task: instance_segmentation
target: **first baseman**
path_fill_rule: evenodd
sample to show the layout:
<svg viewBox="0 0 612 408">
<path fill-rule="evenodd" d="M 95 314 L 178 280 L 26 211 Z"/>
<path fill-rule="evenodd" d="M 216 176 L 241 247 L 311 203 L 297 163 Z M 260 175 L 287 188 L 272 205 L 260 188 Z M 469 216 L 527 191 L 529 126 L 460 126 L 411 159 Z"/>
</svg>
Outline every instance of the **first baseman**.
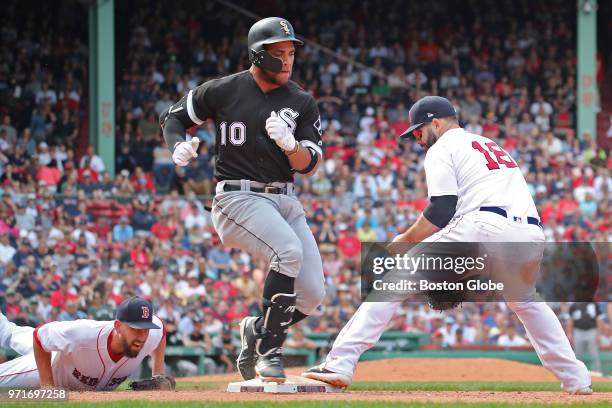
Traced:
<svg viewBox="0 0 612 408">
<path fill-rule="evenodd" d="M 141 298 L 136 297 L 125 301 L 118 308 L 116 321 L 106 321 L 82 320 L 46 323 L 36 328 L 14 326 L 5 319 L 0 320 L 0 333 L 14 332 L 17 338 L 4 337 L 7 341 L 1 346 L 9 346 L 23 355 L 0 365 L 0 388 L 23 388 L 54 387 L 73 390 L 113 390 L 136 371 L 146 356 L 151 355 L 153 376 L 160 376 L 164 375 L 165 333 L 161 320 L 154 315 L 151 303 Z M 29 336 L 22 335 L 27 329 Z"/>
<path fill-rule="evenodd" d="M 545 240 L 537 210 L 520 169 L 514 159 L 493 141 L 485 137 L 467 132 L 458 125 L 455 109 L 449 100 L 436 96 L 426 96 L 415 103 L 408 113 L 411 125 L 400 137 L 413 135 L 419 145 L 426 149 L 424 165 L 430 203 L 411 228 L 394 238 L 394 242 L 416 243 L 421 242 L 528 242 L 539 248 Z M 525 292 L 525 296 L 518 301 L 507 299 L 508 305 L 517 315 L 525 327 L 532 344 L 544 366 L 553 372 L 561 382 L 563 389 L 572 394 L 592 394 L 590 374 L 583 363 L 577 360 L 559 321 L 548 305 L 535 299 L 535 290 Z M 324 363 L 305 372 L 304 376 L 345 387 L 349 385 L 361 354 L 377 342 L 401 302 L 364 302 L 339 334 Z"/>
<path fill-rule="evenodd" d="M 203 83 L 161 114 L 160 121 L 165 139 L 178 166 L 186 166 L 197 154 L 192 143 L 184 141 L 186 129 L 202 124 L 207 118 L 213 118 L 216 128 L 215 151 L 215 176 L 218 181 L 212 207 L 213 223 L 224 245 L 244 250 L 269 261 L 269 271 L 263 289 L 263 316 L 244 318 L 240 325 L 242 346 L 237 363 L 242 376 L 246 381 L 259 375 L 263 380 L 280 383 L 285 381 L 281 350 L 289 326 L 303 319 L 319 305 L 324 296 L 324 281 L 322 263 L 316 242 L 306 222 L 304 211 L 295 194 L 293 180 L 295 172 L 310 176 L 316 172 L 322 160 L 321 125 L 318 108 L 312 96 L 289 79 L 292 72 L 296 44 L 301 45 L 288 21 L 276 16 L 257 21 L 249 30 L 248 43 L 251 66 L 248 70 Z"/>
</svg>

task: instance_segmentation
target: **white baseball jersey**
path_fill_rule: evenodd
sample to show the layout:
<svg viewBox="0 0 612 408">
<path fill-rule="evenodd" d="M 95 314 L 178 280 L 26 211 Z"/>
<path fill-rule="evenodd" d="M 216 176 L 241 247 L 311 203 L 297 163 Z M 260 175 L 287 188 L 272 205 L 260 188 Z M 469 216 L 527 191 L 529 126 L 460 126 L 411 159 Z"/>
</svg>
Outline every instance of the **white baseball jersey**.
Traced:
<svg viewBox="0 0 612 408">
<path fill-rule="evenodd" d="M 524 217 L 538 217 L 537 210 L 520 169 L 510 155 L 493 141 L 485 137 L 467 132 L 462 127 L 449 130 L 427 151 L 424 162 L 429 196 L 458 195 L 458 201 L 455 216 L 461 216 L 485 206 L 503 207 L 511 216 Z"/>
<path fill-rule="evenodd" d="M 138 355 L 134 359 L 123 356 L 114 356 L 110 348 L 114 325 L 114 321 L 96 321 L 83 319 L 74 321 L 45 323 L 33 331 L 33 339 L 45 350 L 52 353 L 52 368 L 55 386 L 73 390 L 112 390 L 116 388 L 136 370 L 146 356 L 151 354 L 159 345 L 165 334 L 165 328 L 158 330 L 150 330 L 148 337 Z M 0 388 L 36 387 L 40 384 L 34 354 L 30 353 L 0 365 Z M 163 328 L 161 320 L 153 315 L 153 323 Z"/>
<path fill-rule="evenodd" d="M 422 242 L 533 242 L 534 254 L 526 253 L 516 259 L 518 263 L 537 255 L 539 244 L 546 239 L 541 228 L 527 222 L 527 217 L 537 217 L 537 211 L 522 174 L 514 160 L 494 142 L 487 138 L 457 128 L 448 131 L 426 152 L 425 167 L 429 196 L 458 195 L 458 201 L 455 217 L 443 228 Z M 536 289 L 509 273 L 504 276 L 503 284 L 511 287 L 518 286 L 525 298 L 509 302 L 508 307 L 515 312 L 524 326 L 543 365 L 553 372 L 561 382 L 563 389 L 571 393 L 591 384 L 591 377 L 585 365 L 577 359 L 563 330 L 554 313 L 546 303 L 532 300 Z M 364 302 L 338 335 L 322 366 L 327 370 L 343 376 L 344 380 L 350 381 L 362 353 L 376 344 L 397 309 L 401 306 L 402 301 L 390 302 Z M 501 207 L 507 211 L 508 217 L 485 211 L 479 211 L 479 207 Z M 508 267 L 508 271 L 521 270 Z"/>
</svg>

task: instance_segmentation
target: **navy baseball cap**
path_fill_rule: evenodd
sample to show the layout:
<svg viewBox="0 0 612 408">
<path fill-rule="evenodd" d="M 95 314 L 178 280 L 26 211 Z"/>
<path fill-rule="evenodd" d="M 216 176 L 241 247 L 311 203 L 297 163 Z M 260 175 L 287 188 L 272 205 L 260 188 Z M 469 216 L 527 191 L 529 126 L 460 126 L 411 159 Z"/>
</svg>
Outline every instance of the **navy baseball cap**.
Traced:
<svg viewBox="0 0 612 408">
<path fill-rule="evenodd" d="M 117 309 L 116 319 L 126 324 L 130 327 L 138 329 L 159 329 L 161 328 L 152 322 L 153 312 L 153 307 L 151 302 L 139 297 L 133 297 L 127 300 L 126 300 L 119 305 Z"/>
<path fill-rule="evenodd" d="M 405 139 L 411 137 L 413 131 L 432 121 L 434 118 L 455 117 L 456 115 L 456 111 L 451 102 L 446 98 L 438 96 L 425 96 L 413 104 L 409 112 L 409 119 L 410 127 L 403 132 L 400 136 L 401 139 Z"/>
</svg>

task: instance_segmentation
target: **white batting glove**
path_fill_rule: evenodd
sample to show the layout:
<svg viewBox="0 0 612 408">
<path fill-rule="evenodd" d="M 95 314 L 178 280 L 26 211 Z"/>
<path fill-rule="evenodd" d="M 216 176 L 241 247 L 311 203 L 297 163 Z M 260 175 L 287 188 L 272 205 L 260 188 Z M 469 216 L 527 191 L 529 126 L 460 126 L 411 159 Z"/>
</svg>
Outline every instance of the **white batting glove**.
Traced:
<svg viewBox="0 0 612 408">
<path fill-rule="evenodd" d="M 199 143 L 199 138 L 194 138 L 189 142 L 181 142 L 177 144 L 173 153 L 172 157 L 175 164 L 181 167 L 187 166 L 191 159 L 198 157 L 197 150 Z"/>
<path fill-rule="evenodd" d="M 266 130 L 270 138 L 284 151 L 293 151 L 297 143 L 295 138 L 286 122 L 279 117 L 273 110 L 270 116 L 266 121 Z"/>
</svg>

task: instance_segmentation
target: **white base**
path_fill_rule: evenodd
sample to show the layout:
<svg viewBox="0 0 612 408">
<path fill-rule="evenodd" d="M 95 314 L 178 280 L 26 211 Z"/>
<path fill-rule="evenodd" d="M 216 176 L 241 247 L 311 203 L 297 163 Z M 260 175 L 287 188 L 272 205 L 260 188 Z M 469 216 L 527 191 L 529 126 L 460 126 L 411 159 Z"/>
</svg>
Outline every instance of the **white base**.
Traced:
<svg viewBox="0 0 612 408">
<path fill-rule="evenodd" d="M 297 393 L 340 393 L 344 391 L 344 388 L 335 387 L 329 384 L 319 381 L 293 375 L 288 375 L 285 383 L 279 384 L 272 382 L 264 382 L 258 378 L 246 381 L 228 383 L 227 392 L 256 392 L 273 393 L 277 394 L 282 393 L 286 393 L 290 394 Z"/>
</svg>

